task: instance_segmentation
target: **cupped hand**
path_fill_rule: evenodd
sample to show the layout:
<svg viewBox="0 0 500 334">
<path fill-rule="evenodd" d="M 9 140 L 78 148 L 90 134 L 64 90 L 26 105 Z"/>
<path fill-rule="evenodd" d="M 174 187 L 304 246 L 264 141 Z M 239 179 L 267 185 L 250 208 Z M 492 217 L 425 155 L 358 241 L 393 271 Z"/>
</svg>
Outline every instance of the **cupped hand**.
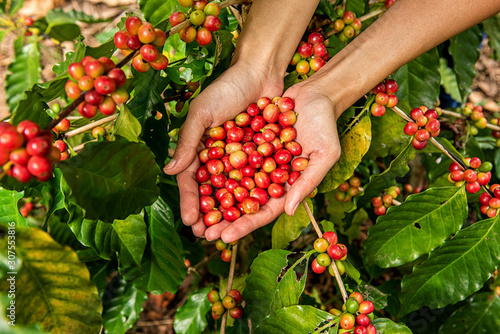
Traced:
<svg viewBox="0 0 500 334">
<path fill-rule="evenodd" d="M 203 236 L 205 232 L 205 226 L 199 213 L 199 199 L 198 184 L 195 177 L 196 171 L 200 164 L 197 156 L 197 152 L 202 136 L 208 128 L 222 125 L 227 120 L 234 119 L 236 115 L 245 110 L 249 104 L 253 103 L 263 96 L 273 97 L 281 94 L 283 90 L 283 77 L 270 71 L 267 67 L 257 64 L 245 64 L 236 62 L 192 101 L 190 105 L 187 117 L 179 132 L 179 138 L 177 148 L 171 161 L 164 169 L 165 173 L 172 175 L 177 174 L 180 196 L 181 216 L 184 224 L 192 226 L 194 235 Z M 220 237 L 220 233 L 215 237 L 210 238 L 215 239 Z"/>
<path fill-rule="evenodd" d="M 293 215 L 302 200 L 316 188 L 330 169 L 340 156 L 340 144 L 336 126 L 335 107 L 330 98 L 322 94 L 314 85 L 306 81 L 293 86 L 282 95 L 290 97 L 295 100 L 295 111 L 298 115 L 295 127 L 297 131 L 296 141 L 300 143 L 303 149 L 302 156 L 309 159 L 308 165 L 284 197 L 278 199 L 270 198 L 267 204 L 262 207 L 258 213 L 250 215 L 245 215 L 231 223 L 224 221 L 209 228 L 205 232 L 205 236 L 210 240 L 221 238 L 226 242 L 231 242 L 242 238 L 256 229 L 269 223 L 285 211 L 288 215 Z"/>
</svg>

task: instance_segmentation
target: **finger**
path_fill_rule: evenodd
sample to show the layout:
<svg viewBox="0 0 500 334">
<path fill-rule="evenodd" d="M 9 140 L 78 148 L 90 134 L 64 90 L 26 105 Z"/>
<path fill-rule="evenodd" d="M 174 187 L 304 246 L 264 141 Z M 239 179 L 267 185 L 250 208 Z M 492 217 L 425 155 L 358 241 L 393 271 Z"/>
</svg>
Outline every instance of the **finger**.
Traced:
<svg viewBox="0 0 500 334">
<path fill-rule="evenodd" d="M 319 184 L 337 159 L 329 159 L 324 153 L 316 152 L 310 155 L 309 163 L 307 167 L 293 184 L 286 195 L 285 212 L 289 215 L 293 215 L 298 207 L 301 201 L 313 192 L 313 191 Z M 327 161 L 333 161 L 331 164 Z"/>
<path fill-rule="evenodd" d="M 201 217 L 200 218 L 196 223 L 192 225 L 192 229 L 193 233 L 196 237 L 204 237 L 205 231 L 206 231 L 206 227 Z"/>
<path fill-rule="evenodd" d="M 206 120 L 200 119 L 199 113 L 191 112 L 186 119 L 186 120 L 179 130 L 179 137 L 177 147 L 171 161 L 164 168 L 164 172 L 171 175 L 178 174 L 189 166 L 196 156 L 196 150 L 206 128 L 205 123 Z"/>
<path fill-rule="evenodd" d="M 282 213 L 285 200 L 283 196 L 280 198 L 270 198 L 267 204 L 260 208 L 259 212 L 255 214 L 250 214 L 244 215 L 240 218 L 232 223 L 222 231 L 221 238 L 226 244 L 240 239 L 257 229 L 269 223 L 278 217 Z"/>
<path fill-rule="evenodd" d="M 223 221 L 208 228 L 205 232 L 205 236 L 208 241 L 216 240 L 221 238 L 221 234 L 223 230 L 232 224 L 232 223 L 225 220 L 223 220 Z"/>
<path fill-rule="evenodd" d="M 198 167 L 198 162 L 194 162 L 189 168 L 177 175 L 177 181 L 179 189 L 180 197 L 181 216 L 184 224 L 187 225 L 193 225 L 198 221 L 199 217 L 199 199 L 198 184 L 195 177 L 196 171 Z"/>
</svg>

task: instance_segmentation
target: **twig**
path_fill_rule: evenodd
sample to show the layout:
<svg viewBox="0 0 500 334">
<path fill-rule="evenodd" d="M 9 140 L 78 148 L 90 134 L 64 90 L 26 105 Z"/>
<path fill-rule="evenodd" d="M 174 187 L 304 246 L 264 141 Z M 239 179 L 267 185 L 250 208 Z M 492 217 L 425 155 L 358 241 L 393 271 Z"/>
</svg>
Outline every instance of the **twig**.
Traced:
<svg viewBox="0 0 500 334">
<path fill-rule="evenodd" d="M 95 142 L 98 140 L 96 139 L 90 141 L 89 142 L 83 143 L 79 145 L 74 147 L 73 150 L 75 153 L 83 149 L 86 144 L 90 142 Z"/>
<path fill-rule="evenodd" d="M 315 220 L 313 215 L 305 200 L 302 203 L 308 215 L 315 230 L 319 238 L 323 237 L 322 236 L 322 233 L 316 221 Z"/>
<path fill-rule="evenodd" d="M 343 283 L 342 279 L 335 262 L 336 261 L 332 260 L 331 265 L 332 268 L 334 272 L 335 277 L 343 298 L 344 303 L 345 303 L 348 297 L 347 292 Z M 307 205 L 305 199 L 302 203 L 306 209 L 306 211 L 316 232 L 320 238 L 322 237 L 322 233 L 312 213 Z"/>
<path fill-rule="evenodd" d="M 103 124 L 114 120 L 118 117 L 119 113 L 114 113 L 116 114 L 101 119 L 71 131 L 65 132 L 64 137 L 68 138 L 84 132 L 98 126 Z"/>
<path fill-rule="evenodd" d="M 397 201 L 399 200 L 394 199 L 392 200 L 392 204 L 393 206 L 397 206 L 401 205 L 401 202 Z"/>
<path fill-rule="evenodd" d="M 468 119 L 470 118 L 459 113 L 447 110 L 443 110 L 442 108 L 441 112 L 446 115 L 461 119 Z M 488 123 L 487 123 L 486 127 L 493 130 L 498 131 L 500 131 L 500 126 Z"/>
<path fill-rule="evenodd" d="M 387 9 L 384 7 L 379 9 L 378 9 L 359 18 L 362 22 L 380 14 L 384 13 Z"/>
<path fill-rule="evenodd" d="M 236 261 L 238 246 L 237 242 L 232 248 L 232 253 L 229 273 L 227 286 L 226 291 L 226 296 L 232 289 L 232 287 L 234 276 Z M 225 334 L 226 325 L 228 312 L 226 311 L 222 317 L 220 334 Z"/>
</svg>

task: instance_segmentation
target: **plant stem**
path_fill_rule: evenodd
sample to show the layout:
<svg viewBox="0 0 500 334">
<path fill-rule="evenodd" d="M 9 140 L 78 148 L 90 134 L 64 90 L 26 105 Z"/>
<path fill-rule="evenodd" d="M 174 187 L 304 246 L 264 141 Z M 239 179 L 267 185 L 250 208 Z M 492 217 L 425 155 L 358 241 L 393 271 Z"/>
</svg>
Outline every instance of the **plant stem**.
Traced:
<svg viewBox="0 0 500 334">
<path fill-rule="evenodd" d="M 331 266 L 334 272 L 335 278 L 341 292 L 344 303 L 345 303 L 348 297 L 347 292 L 343 283 L 341 276 L 335 263 L 332 259 Z M 304 206 L 313 226 L 320 239 L 322 237 L 322 233 L 316 221 L 305 200 L 302 203 Z"/>
<path fill-rule="evenodd" d="M 384 6 L 383 8 L 380 8 L 359 18 L 362 22 L 378 15 L 383 13 L 387 10 Z"/>
<path fill-rule="evenodd" d="M 459 113 L 447 110 L 443 110 L 442 108 L 441 112 L 446 115 L 461 119 L 468 119 L 470 118 Z M 500 126 L 488 123 L 487 123 L 486 127 L 493 130 L 498 131 L 500 131 Z"/>
<path fill-rule="evenodd" d="M 116 114 L 101 119 L 71 131 L 66 132 L 63 136 L 66 138 L 68 138 L 84 132 L 98 126 L 103 124 L 114 120 L 118 117 L 119 113 L 114 113 Z"/>
<path fill-rule="evenodd" d="M 13 161 L 7 161 L 2 167 L 0 171 L 0 180 L 6 175 L 8 170 L 9 170 L 13 163 L 11 162 Z"/>
<path fill-rule="evenodd" d="M 238 243 L 237 243 L 232 247 L 232 251 L 228 281 L 226 291 L 226 295 L 232 290 L 232 286 L 234 278 L 234 276 L 236 261 L 238 247 Z M 227 318 L 228 312 L 226 311 L 222 317 L 220 334 L 224 334 L 225 333 Z"/>
</svg>

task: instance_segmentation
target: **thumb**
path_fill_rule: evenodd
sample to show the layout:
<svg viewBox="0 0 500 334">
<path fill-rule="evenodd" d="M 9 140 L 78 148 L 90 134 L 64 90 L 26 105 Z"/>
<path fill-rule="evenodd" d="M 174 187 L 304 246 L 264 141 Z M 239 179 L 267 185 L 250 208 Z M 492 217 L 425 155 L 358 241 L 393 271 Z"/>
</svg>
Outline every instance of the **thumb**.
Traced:
<svg viewBox="0 0 500 334">
<path fill-rule="evenodd" d="M 327 163 L 324 156 L 321 158 L 322 154 L 318 153 L 311 154 L 307 168 L 301 173 L 301 174 L 293 184 L 286 195 L 285 208 L 285 212 L 289 215 L 293 215 L 303 199 L 310 195 L 319 184 L 330 169 L 331 165 Z"/>
<path fill-rule="evenodd" d="M 179 137 L 177 147 L 171 160 L 164 168 L 164 173 L 172 175 L 177 174 L 183 171 L 191 164 L 197 153 L 196 150 L 204 133 L 205 129 L 203 125 L 203 121 L 198 119 L 194 113 L 186 117 L 186 120 L 179 130 Z"/>
</svg>

